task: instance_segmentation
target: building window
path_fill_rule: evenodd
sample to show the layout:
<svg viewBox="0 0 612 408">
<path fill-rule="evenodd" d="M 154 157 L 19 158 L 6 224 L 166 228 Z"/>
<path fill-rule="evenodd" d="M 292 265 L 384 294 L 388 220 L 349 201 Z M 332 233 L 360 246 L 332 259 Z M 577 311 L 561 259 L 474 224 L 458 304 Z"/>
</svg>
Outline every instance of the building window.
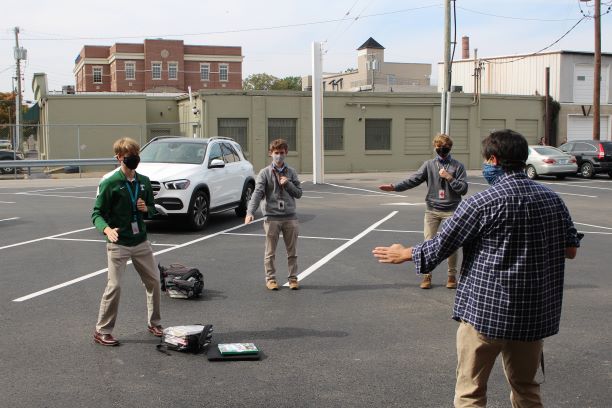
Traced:
<svg viewBox="0 0 612 408">
<path fill-rule="evenodd" d="M 324 150 L 343 150 L 343 134 L 344 118 L 324 118 Z"/>
<path fill-rule="evenodd" d="M 228 81 L 228 72 L 229 68 L 227 64 L 220 64 L 219 67 L 219 80 L 222 81 Z"/>
<path fill-rule="evenodd" d="M 155 80 L 161 80 L 162 64 L 161 62 L 153 62 L 152 65 L 152 79 Z"/>
<path fill-rule="evenodd" d="M 102 82 L 102 76 L 103 68 L 101 67 L 93 67 L 93 83 L 96 84 L 101 84 Z"/>
<path fill-rule="evenodd" d="M 203 64 L 200 64 L 200 75 L 201 81 L 207 81 L 209 80 L 210 70 L 210 64 L 205 63 L 201 63 Z"/>
<path fill-rule="evenodd" d="M 244 151 L 248 151 L 247 136 L 248 123 L 248 119 L 244 118 L 218 118 L 218 135 L 228 137 L 230 137 L 240 144 Z"/>
<path fill-rule="evenodd" d="M 125 79 L 128 80 L 135 80 L 135 63 L 133 62 L 126 62 L 125 65 Z"/>
<path fill-rule="evenodd" d="M 177 80 L 178 78 L 178 63 L 176 62 L 169 62 L 168 65 L 168 79 L 171 80 Z"/>
<path fill-rule="evenodd" d="M 365 119 L 365 150 L 391 150 L 391 119 Z"/>
<path fill-rule="evenodd" d="M 288 119 L 285 118 L 281 119 L 268 119 L 268 146 L 274 139 L 284 139 L 288 143 L 290 151 L 297 151 L 297 136 L 296 138 L 297 130 L 297 119 L 291 118 Z"/>
</svg>

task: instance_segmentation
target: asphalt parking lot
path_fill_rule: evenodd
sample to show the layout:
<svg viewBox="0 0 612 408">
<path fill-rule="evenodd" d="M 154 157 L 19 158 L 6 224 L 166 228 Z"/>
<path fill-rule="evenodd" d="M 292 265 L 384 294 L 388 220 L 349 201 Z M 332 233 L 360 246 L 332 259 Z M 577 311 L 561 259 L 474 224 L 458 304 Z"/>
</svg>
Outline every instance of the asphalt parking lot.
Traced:
<svg viewBox="0 0 612 408">
<path fill-rule="evenodd" d="M 162 299 L 163 326 L 198 323 L 214 324 L 214 342 L 255 342 L 265 355 L 257 362 L 209 362 L 204 355 L 173 353 L 170 357 L 156 351 L 157 340 L 146 329 L 144 289 L 131 265 L 123 281 L 120 313 L 114 334 L 123 342 L 119 348 L 105 348 L 93 343 L 92 336 L 106 276 L 106 255 L 102 236 L 91 226 L 90 215 L 98 179 L 28 180 L 0 180 L 0 294 L 2 407 L 187 407 L 452 407 L 456 360 L 455 343 L 456 322 L 450 319 L 454 291 L 444 288 L 445 264 L 435 269 L 432 290 L 421 290 L 412 265 L 380 265 L 370 256 L 372 247 L 396 242 L 415 243 L 422 241 L 424 186 L 400 194 L 377 191 L 379 183 L 401 181 L 405 173 L 327 175 L 325 184 L 314 185 L 307 175 L 302 176 L 304 195 L 298 203 L 300 234 L 298 246 L 301 290 L 270 292 L 264 288 L 262 223 L 245 224 L 231 212 L 215 216 L 203 233 L 188 232 L 175 223 L 151 222 L 147 230 L 160 264 L 178 262 L 198 267 L 205 275 L 205 295 L 199 300 Z M 612 407 L 611 323 L 612 301 L 612 180 L 606 175 L 590 180 L 578 178 L 540 180 L 562 196 L 579 231 L 586 233 L 576 259 L 567 263 L 561 333 L 545 340 L 546 377 L 542 389 L 545 407 Z M 499 360 L 489 382 L 489 407 L 509 407 L 509 392 Z M 470 195 L 487 187 L 478 172 L 469 172 Z M 276 255 L 279 277 L 287 273 L 282 243 Z"/>
</svg>

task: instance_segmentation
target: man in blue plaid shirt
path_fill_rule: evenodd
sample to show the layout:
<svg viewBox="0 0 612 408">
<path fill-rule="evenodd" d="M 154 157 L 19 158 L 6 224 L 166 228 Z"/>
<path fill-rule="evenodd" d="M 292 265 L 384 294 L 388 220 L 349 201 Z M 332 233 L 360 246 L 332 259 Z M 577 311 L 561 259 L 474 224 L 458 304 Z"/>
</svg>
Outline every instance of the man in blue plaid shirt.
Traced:
<svg viewBox="0 0 612 408">
<path fill-rule="evenodd" d="M 580 245 L 578 235 L 567 208 L 561 198 L 549 188 L 528 179 L 523 170 L 528 154 L 528 144 L 523 136 L 511 130 L 502 130 L 490 134 L 483 142 L 483 174 L 492 187 L 463 201 L 439 233 L 432 239 L 410 248 L 398 244 L 373 249 L 373 255 L 383 263 L 400 263 L 412 260 L 419 274 L 428 273 L 458 248 L 463 247 L 464 256 L 453 311 L 453 319 L 460 322 L 457 334 L 458 367 L 454 402 L 456 407 L 485 407 L 487 381 L 497 356 L 502 353 L 504 370 L 511 388 L 512 407 L 542 407 L 539 384 L 535 379 L 542 357 L 543 339 L 558 332 L 562 305 L 565 258 L 573 259 Z"/>
</svg>

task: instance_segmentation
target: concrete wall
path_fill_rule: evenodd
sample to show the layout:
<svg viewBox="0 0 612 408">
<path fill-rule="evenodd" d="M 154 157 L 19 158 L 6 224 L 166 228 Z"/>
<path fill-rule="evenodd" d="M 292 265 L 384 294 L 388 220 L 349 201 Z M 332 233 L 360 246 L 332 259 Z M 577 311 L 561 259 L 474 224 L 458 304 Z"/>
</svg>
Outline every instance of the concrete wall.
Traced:
<svg viewBox="0 0 612 408">
<path fill-rule="evenodd" d="M 191 103 L 188 98 L 158 97 L 134 94 L 110 95 L 52 95 L 42 100 L 40 139 L 42 158 L 56 159 L 110 157 L 112 143 L 120 137 L 129 136 L 143 144 L 153 136 L 167 134 L 207 137 L 218 135 L 218 119 L 223 118 L 247 118 L 247 141 L 244 147 L 257 170 L 268 164 L 268 119 L 288 118 L 296 120 L 296 144 L 290 147 L 288 160 L 299 172 L 312 172 L 312 135 L 311 94 L 307 92 L 281 91 L 199 91 Z M 330 92 L 325 94 L 323 109 L 325 118 L 343 119 L 343 141 L 341 150 L 329 150 L 325 152 L 325 171 L 329 173 L 350 172 L 405 171 L 415 170 L 426 160 L 433 157 L 432 138 L 440 129 L 440 95 L 436 93 L 366 93 Z M 531 143 L 536 143 L 544 133 L 543 97 L 483 95 L 480 104 L 474 104 L 472 94 L 452 94 L 451 136 L 454 141 L 453 155 L 471 169 L 479 169 L 482 163 L 480 145 L 481 139 L 494 129 L 513 128 L 524 134 Z M 366 150 L 366 122 L 370 119 L 390 119 L 390 148 L 386 150 Z"/>
<path fill-rule="evenodd" d="M 130 137 L 144 144 L 150 137 L 151 129 L 168 127 L 165 123 L 178 123 L 178 107 L 174 97 L 147 97 L 143 94 L 103 95 L 76 95 L 49 95 L 41 101 L 41 124 L 39 128 L 39 138 L 41 158 L 48 159 L 91 158 L 108 157 L 112 156 L 112 142 L 121 137 Z M 178 126 L 173 126 L 178 131 Z"/>
<path fill-rule="evenodd" d="M 325 118 L 344 118 L 344 145 L 342 150 L 327 151 L 325 155 L 325 172 L 364 172 L 413 170 L 418 168 L 423 161 L 433 157 L 432 138 L 440 129 L 439 94 L 387 93 L 352 93 L 330 92 L 325 94 L 323 109 Z M 217 135 L 218 118 L 246 118 L 248 122 L 246 149 L 249 153 L 249 158 L 257 169 L 267 166 L 268 118 L 294 118 L 297 123 L 297 147 L 290 146 L 289 162 L 301 172 L 312 172 L 312 133 L 311 98 L 309 92 L 213 92 L 201 91 L 195 102 L 201 113 L 198 117 L 190 116 L 190 120 L 198 120 L 202 124 L 202 137 Z M 471 94 L 453 94 L 451 134 L 455 142 L 453 154 L 469 168 L 476 169 L 481 167 L 480 141 L 492 130 L 507 127 L 516 129 L 524 133 L 530 143 L 536 143 L 544 132 L 544 112 L 543 97 L 533 97 L 483 95 L 480 105 L 474 104 Z M 366 151 L 365 146 L 365 119 L 391 119 L 391 149 L 382 151 Z M 179 110 L 187 112 L 188 98 L 179 101 Z"/>
</svg>

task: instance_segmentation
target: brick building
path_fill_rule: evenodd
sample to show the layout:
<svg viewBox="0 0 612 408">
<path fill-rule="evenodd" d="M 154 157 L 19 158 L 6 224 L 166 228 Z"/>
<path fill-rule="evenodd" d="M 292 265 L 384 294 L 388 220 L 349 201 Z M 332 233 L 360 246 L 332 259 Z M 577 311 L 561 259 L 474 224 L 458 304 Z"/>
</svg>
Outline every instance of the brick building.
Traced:
<svg viewBox="0 0 612 408">
<path fill-rule="evenodd" d="M 242 47 L 228 46 L 185 45 L 182 40 L 147 39 L 142 44 L 130 43 L 117 43 L 111 46 L 99 46 L 85 45 L 75 60 L 74 72 L 77 92 L 186 92 L 190 85 L 193 91 L 201 89 L 242 89 Z"/>
</svg>

